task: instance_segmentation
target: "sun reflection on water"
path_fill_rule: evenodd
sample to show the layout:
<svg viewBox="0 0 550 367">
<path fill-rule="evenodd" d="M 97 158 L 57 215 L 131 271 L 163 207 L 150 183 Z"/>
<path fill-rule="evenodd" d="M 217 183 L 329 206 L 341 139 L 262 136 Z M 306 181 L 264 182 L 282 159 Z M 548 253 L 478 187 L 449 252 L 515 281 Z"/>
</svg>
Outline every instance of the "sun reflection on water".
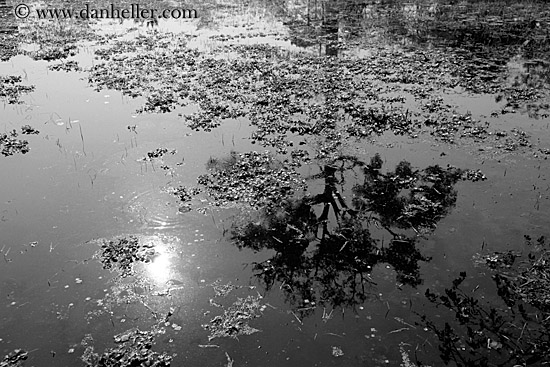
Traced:
<svg viewBox="0 0 550 367">
<path fill-rule="evenodd" d="M 171 258 L 166 248 L 166 245 L 159 240 L 153 240 L 155 255 L 150 263 L 146 265 L 146 270 L 149 277 L 157 283 L 165 283 L 170 279 L 171 271 Z"/>
</svg>

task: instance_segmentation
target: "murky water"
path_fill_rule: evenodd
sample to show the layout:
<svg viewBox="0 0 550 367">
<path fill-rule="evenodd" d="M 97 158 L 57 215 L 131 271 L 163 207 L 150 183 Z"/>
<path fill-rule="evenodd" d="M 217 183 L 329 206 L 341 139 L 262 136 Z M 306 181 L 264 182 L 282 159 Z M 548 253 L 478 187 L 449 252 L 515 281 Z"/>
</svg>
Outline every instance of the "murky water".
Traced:
<svg viewBox="0 0 550 367">
<path fill-rule="evenodd" d="M 178 114 L 189 114 L 197 108 L 192 104 L 164 114 L 135 114 L 144 102 L 143 96 L 133 99 L 115 90 L 96 91 L 87 81 L 87 69 L 99 62 L 93 57 L 98 45 L 85 41 L 74 58 L 85 71 L 77 72 L 49 71 L 47 62 L 20 55 L 0 64 L 0 75 L 22 75 L 24 84 L 35 85 L 35 91 L 22 97 L 23 104 L 1 106 L 3 130 L 7 132 L 27 124 L 40 131 L 39 135 L 26 135 L 31 152 L 0 158 L 0 325 L 0 350 L 4 355 L 20 347 L 30 352 L 27 366 L 82 366 L 83 338 L 91 333 L 96 352 L 113 346 L 112 336 L 134 327 L 146 330 L 159 323 L 164 328 L 153 349 L 176 354 L 172 366 L 220 365 L 281 366 L 403 366 L 403 348 L 412 356 L 418 353 L 425 364 L 441 365 L 434 336 L 418 322 L 420 313 L 437 320 L 451 319 L 449 314 L 429 303 L 424 295 L 426 289 L 442 291 L 461 271 L 467 271 L 469 284 L 480 285 L 479 293 L 495 299 L 494 287 L 484 271 L 474 266 L 472 259 L 476 252 L 521 249 L 525 233 L 548 234 L 549 202 L 548 161 L 539 150 L 494 152 L 485 142 L 459 141 L 451 145 L 426 134 L 413 138 L 388 132 L 376 137 L 346 141 L 346 151 L 365 161 L 378 152 L 388 168 L 406 160 L 419 169 L 436 164 L 483 170 L 487 181 L 456 183 L 457 201 L 451 212 L 438 222 L 436 231 L 417 240 L 417 250 L 430 261 L 419 261 L 419 283 L 414 287 L 399 281 L 394 267 L 384 262 L 375 263 L 367 279 L 351 290 L 335 260 L 297 265 L 296 273 L 315 274 L 326 266 L 325 282 L 317 280 L 309 284 L 291 271 L 283 274 L 305 288 L 296 289 L 277 278 L 269 287 L 254 269 L 256 263 L 276 262 L 276 251 L 267 248 L 261 251 L 236 247 L 227 232 L 240 217 L 239 210 L 210 207 L 202 195 L 191 200 L 190 212 L 170 192 L 169 187 L 194 186 L 210 158 L 265 148 L 250 139 L 253 128 L 245 118 L 229 119 L 211 132 L 191 130 Z M 205 53 L 223 44 L 271 44 L 292 52 L 304 51 L 324 57 L 334 51 L 329 44 L 314 44 L 299 48 L 289 35 L 295 32 L 274 8 L 262 7 L 243 13 L 212 10 L 209 19 L 160 22 L 154 30 L 132 22 L 101 22 L 94 26 L 98 31 L 132 40 L 139 34 L 174 32 L 193 36 L 188 45 Z M 511 113 L 490 117 L 500 105 L 492 95 L 443 94 L 444 102 L 457 106 L 460 113 L 471 112 L 473 118 L 486 118 L 493 129 L 509 131 L 515 127 L 527 133 L 536 147 L 550 147 L 549 118 L 531 119 L 527 114 Z M 103 268 L 96 255 L 102 240 L 133 234 L 155 250 L 150 262 L 137 264 L 135 276 L 115 281 L 115 274 Z M 238 299 L 260 296 L 261 312 L 249 322 L 260 333 L 208 340 L 209 331 L 202 328 Z M 320 173 L 323 164 L 314 160 L 298 169 L 303 178 Z M 350 171 L 341 189 L 343 197 L 352 197 L 352 186 L 362 179 Z M 337 57 L 369 57 L 369 49 L 360 46 Z M 141 159 L 159 147 L 176 151 L 159 159 Z M 295 137 L 295 142 L 306 141 L 302 148 L 314 153 L 316 145 L 315 137 Z M 215 285 L 230 283 L 237 287 L 226 295 L 216 295 Z M 310 193 L 322 192 L 325 183 L 320 179 L 309 180 Z M 381 228 L 371 232 L 388 245 L 392 237 Z M 310 291 L 323 293 L 318 300 L 303 298 Z M 240 37 L 220 41 L 220 36 Z"/>
</svg>

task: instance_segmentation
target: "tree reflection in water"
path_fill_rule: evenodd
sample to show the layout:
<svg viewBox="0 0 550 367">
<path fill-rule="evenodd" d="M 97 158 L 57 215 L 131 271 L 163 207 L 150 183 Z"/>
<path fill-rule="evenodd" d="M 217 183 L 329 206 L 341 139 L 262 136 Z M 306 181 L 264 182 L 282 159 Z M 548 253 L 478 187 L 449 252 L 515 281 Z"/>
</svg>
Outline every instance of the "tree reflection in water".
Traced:
<svg viewBox="0 0 550 367">
<path fill-rule="evenodd" d="M 416 246 L 418 237 L 435 229 L 437 222 L 446 215 L 455 204 L 457 194 L 454 186 L 463 176 L 463 171 L 454 167 L 442 168 L 438 166 L 431 166 L 421 170 L 414 169 L 409 162 L 401 161 L 393 171 L 382 172 L 383 161 L 377 153 L 367 164 L 352 156 L 342 156 L 323 166 L 320 173 L 310 178 L 313 182 L 320 181 L 325 188 L 321 193 L 283 199 L 274 205 L 265 206 L 256 211 L 248 212 L 235 221 L 231 230 L 231 238 L 238 247 L 260 251 L 268 249 L 276 253 L 267 260 L 254 264 L 255 275 L 268 291 L 277 285 L 284 292 L 287 302 L 295 309 L 302 312 L 302 316 L 314 310 L 307 305 L 316 305 L 336 307 L 353 307 L 362 303 L 375 293 L 370 291 L 374 283 L 370 275 L 376 264 L 387 263 L 396 271 L 397 282 L 415 287 L 421 283 L 419 261 L 429 260 L 420 253 Z M 359 181 L 352 187 L 353 197 L 349 203 L 338 188 L 345 190 L 345 179 L 352 170 Z M 389 242 L 384 243 L 383 235 L 390 236 Z M 223 165 L 218 168 L 210 167 L 215 170 L 228 169 Z"/>
</svg>

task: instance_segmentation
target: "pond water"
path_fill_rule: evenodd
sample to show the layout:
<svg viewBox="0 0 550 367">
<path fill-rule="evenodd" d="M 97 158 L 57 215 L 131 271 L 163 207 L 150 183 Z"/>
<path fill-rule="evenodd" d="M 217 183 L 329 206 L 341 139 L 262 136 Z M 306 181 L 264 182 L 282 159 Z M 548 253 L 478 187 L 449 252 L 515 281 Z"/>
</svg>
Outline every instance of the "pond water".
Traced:
<svg viewBox="0 0 550 367">
<path fill-rule="evenodd" d="M 4 133 L 29 125 L 40 133 L 16 137 L 28 141 L 29 153 L 0 157 L 0 351 L 5 355 L 18 348 L 29 352 L 26 366 L 86 366 L 81 357 L 92 350 L 100 354 L 116 345 L 112 337 L 130 329 L 157 330 L 152 350 L 173 356 L 172 366 L 387 366 L 442 365 L 437 337 L 421 320 L 422 314 L 435 323 L 453 322 L 453 314 L 426 299 L 425 291 L 443 292 L 462 271 L 468 274 L 465 283 L 481 300 L 501 305 L 489 270 L 474 263 L 477 255 L 495 251 L 524 250 L 524 235 L 548 235 L 550 120 L 544 110 L 547 94 L 514 109 L 496 97 L 500 91 L 481 93 L 467 89 L 468 83 L 439 85 L 446 76 L 433 74 L 443 52 L 431 46 L 416 47 L 374 38 L 374 31 L 345 17 L 351 3 L 325 3 L 326 20 L 315 18 L 322 1 L 279 6 L 253 3 L 217 4 L 195 20 L 161 20 L 154 27 L 132 22 L 97 21 L 90 30 L 105 38 L 78 40 L 76 52 L 66 60 L 77 61 L 80 71 L 54 71 L 48 67 L 58 61 L 33 60 L 32 54 L 42 46 L 27 39 L 20 48 L 27 51 L 0 63 L 0 76 L 21 75 L 21 85 L 33 85 L 35 90 L 21 95 L 19 105 L 1 101 Z M 383 159 L 383 172 L 391 172 L 404 159 L 419 173 L 431 165 L 481 171 L 486 180 L 455 180 L 449 187 L 457 193 L 415 212 L 437 213 L 422 221 L 411 215 L 407 225 L 375 197 L 385 198 L 390 186 L 362 194 L 358 190 L 370 176 L 378 177 L 363 189 L 376 189 L 381 179 L 366 163 L 377 153 Z M 284 163 L 281 175 L 292 182 L 294 195 L 269 198 L 269 183 L 257 194 L 254 180 L 275 166 L 248 167 L 255 174 L 247 179 L 222 161 L 233 153 L 259 152 Z M 376 108 L 396 109 L 415 130 L 402 134 L 398 128 L 385 127 L 376 133 L 361 133 L 348 127 L 371 128 L 349 117 L 368 101 Z M 134 253 L 132 275 L 120 276 L 121 259 L 111 263 L 103 249 L 133 235 L 138 240 L 143 258 Z M 331 191 L 311 206 L 318 230 L 308 234 L 302 218 L 290 216 L 291 207 L 277 207 L 290 198 L 307 198 Z M 163 101 L 138 114 L 154 93 L 169 93 L 191 91 L 162 113 Z M 351 200 L 363 195 L 374 208 L 356 223 Z M 238 111 L 211 129 L 212 105 Z M 227 189 L 197 184 L 201 174 L 234 185 Z M 179 200 L 175 187 L 202 187 L 190 200 Z M 504 66 L 510 75 L 526 76 L 517 56 Z M 291 154 L 299 149 L 311 158 L 289 166 Z M 336 33 L 330 33 L 330 8 L 340 13 Z M 280 208 L 267 214 L 249 198 Z M 226 322 L 223 337 L 216 337 L 216 316 Z M 207 110 L 192 129 L 185 117 Z M 366 227 L 372 240 L 359 239 L 358 223 Z M 269 57 L 262 49 L 246 48 L 264 44 L 275 49 Z M 122 92 L 126 84 L 140 93 L 136 98 Z M 367 20 L 374 14 L 370 4 L 367 12 L 352 13 Z M 468 62 L 449 52 L 449 64 Z M 483 137 L 463 133 L 483 126 Z M 377 247 L 363 253 L 355 242 Z M 293 126 L 308 126 L 309 134 L 289 129 Z M 345 92 L 359 104 L 346 105 Z M 295 89 L 295 81 L 304 79 L 303 90 Z M 423 61 L 431 66 L 418 76 Z M 277 94 L 275 87 L 288 90 L 288 95 Z M 229 205 L 216 205 L 216 199 L 229 201 Z M 210 68 L 216 59 L 226 63 Z M 429 125 L 428 119 L 447 122 Z M 403 185 L 406 196 L 413 186 Z M 270 137 L 283 144 L 268 144 Z M 354 74 L 356 68 L 372 71 Z M 254 65 L 252 52 L 259 54 Z M 290 246 L 306 246 L 297 251 Z"/>
</svg>

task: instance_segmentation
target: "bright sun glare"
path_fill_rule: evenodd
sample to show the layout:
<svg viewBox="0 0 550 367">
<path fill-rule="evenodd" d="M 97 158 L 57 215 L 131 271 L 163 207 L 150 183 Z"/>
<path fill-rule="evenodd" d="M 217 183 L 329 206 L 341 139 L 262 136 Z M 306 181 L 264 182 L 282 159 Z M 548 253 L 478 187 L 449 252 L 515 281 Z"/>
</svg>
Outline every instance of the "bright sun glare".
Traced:
<svg viewBox="0 0 550 367">
<path fill-rule="evenodd" d="M 155 241 L 155 247 L 154 247 L 156 255 L 151 263 L 147 264 L 147 273 L 155 282 L 160 283 L 165 283 L 169 279 L 170 275 L 170 258 L 169 254 L 165 251 L 163 243 L 159 241 Z"/>
</svg>

